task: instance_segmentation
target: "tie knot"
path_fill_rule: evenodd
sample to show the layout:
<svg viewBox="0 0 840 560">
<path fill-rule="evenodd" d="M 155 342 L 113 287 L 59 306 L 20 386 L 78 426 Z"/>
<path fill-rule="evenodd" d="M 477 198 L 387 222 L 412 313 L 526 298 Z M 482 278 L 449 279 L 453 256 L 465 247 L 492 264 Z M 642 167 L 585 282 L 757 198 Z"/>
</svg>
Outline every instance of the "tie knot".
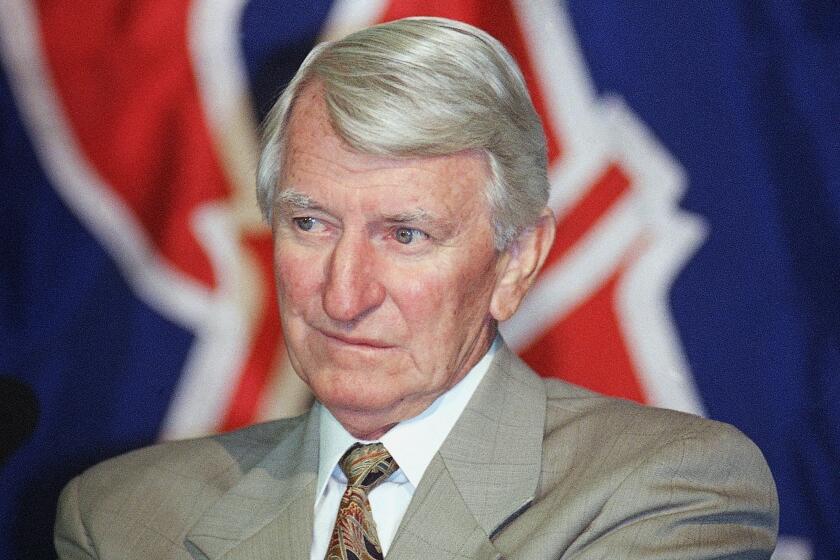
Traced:
<svg viewBox="0 0 840 560">
<path fill-rule="evenodd" d="M 348 479 L 348 485 L 364 488 L 365 492 L 369 491 L 396 471 L 399 467 L 396 462 L 381 443 L 363 445 L 357 443 L 350 447 L 339 462 L 340 467 Z"/>
</svg>

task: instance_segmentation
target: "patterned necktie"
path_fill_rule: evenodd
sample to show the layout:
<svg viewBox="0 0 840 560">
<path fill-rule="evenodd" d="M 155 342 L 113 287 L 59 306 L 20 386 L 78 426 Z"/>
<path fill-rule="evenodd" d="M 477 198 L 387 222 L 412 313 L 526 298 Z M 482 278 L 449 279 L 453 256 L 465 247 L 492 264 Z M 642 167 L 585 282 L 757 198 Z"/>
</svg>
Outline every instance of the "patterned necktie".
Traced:
<svg viewBox="0 0 840 560">
<path fill-rule="evenodd" d="M 330 541 L 325 560 L 384 560 L 379 541 L 368 498 L 368 493 L 395 472 L 399 467 L 381 443 L 362 445 L 358 443 L 348 449 L 338 464 L 348 479 L 348 485 L 341 500 L 334 529 Z"/>
</svg>

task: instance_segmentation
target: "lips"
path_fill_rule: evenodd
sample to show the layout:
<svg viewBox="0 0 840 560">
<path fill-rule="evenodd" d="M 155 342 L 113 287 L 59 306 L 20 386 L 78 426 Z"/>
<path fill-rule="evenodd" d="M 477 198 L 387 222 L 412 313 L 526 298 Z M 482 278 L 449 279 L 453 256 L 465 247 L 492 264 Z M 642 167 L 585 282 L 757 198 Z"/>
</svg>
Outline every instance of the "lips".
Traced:
<svg viewBox="0 0 840 560">
<path fill-rule="evenodd" d="M 393 345 L 387 343 L 376 339 L 360 337 L 353 337 L 341 334 L 324 331 L 318 331 L 328 339 L 342 344 L 360 348 L 383 349 L 393 348 Z"/>
</svg>

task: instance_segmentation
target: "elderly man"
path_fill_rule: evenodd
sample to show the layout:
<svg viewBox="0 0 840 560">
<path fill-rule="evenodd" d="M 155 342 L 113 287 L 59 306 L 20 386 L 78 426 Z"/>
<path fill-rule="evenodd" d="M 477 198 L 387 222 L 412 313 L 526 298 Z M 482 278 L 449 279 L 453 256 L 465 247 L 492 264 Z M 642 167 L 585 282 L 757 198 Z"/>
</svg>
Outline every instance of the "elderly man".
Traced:
<svg viewBox="0 0 840 560">
<path fill-rule="evenodd" d="M 336 559 L 399 558 L 769 558 L 774 545 L 778 512 L 773 481 L 760 453 L 738 430 L 712 421 L 601 397 L 556 380 L 541 380 L 508 349 L 497 333 L 497 323 L 511 317 L 539 271 L 553 240 L 543 132 L 515 63 L 497 41 L 475 28 L 448 20 L 415 18 L 374 27 L 315 48 L 274 107 L 267 124 L 258 178 L 258 198 L 273 231 L 280 312 L 291 364 L 318 399 L 308 414 L 214 437 L 157 445 L 103 463 L 71 482 L 63 493 L 56 531 L 56 547 L 61 558 Z"/>
</svg>

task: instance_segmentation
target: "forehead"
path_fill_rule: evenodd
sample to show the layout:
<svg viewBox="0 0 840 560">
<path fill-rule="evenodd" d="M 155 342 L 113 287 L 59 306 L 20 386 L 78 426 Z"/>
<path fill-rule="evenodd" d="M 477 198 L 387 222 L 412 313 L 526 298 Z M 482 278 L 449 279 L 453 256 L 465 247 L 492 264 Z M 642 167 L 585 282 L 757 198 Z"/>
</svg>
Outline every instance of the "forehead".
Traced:
<svg viewBox="0 0 840 560">
<path fill-rule="evenodd" d="M 319 198 L 354 192 L 357 197 L 367 193 L 384 201 L 402 200 L 407 202 L 424 200 L 454 207 L 479 205 L 487 207 L 483 192 L 489 178 L 489 168 L 485 155 L 477 150 L 465 151 L 450 155 L 429 157 L 394 157 L 364 154 L 350 148 L 333 129 L 319 84 L 315 83 L 306 86 L 301 92 L 291 112 L 286 131 L 285 150 L 279 188 L 305 192 Z"/>
</svg>

